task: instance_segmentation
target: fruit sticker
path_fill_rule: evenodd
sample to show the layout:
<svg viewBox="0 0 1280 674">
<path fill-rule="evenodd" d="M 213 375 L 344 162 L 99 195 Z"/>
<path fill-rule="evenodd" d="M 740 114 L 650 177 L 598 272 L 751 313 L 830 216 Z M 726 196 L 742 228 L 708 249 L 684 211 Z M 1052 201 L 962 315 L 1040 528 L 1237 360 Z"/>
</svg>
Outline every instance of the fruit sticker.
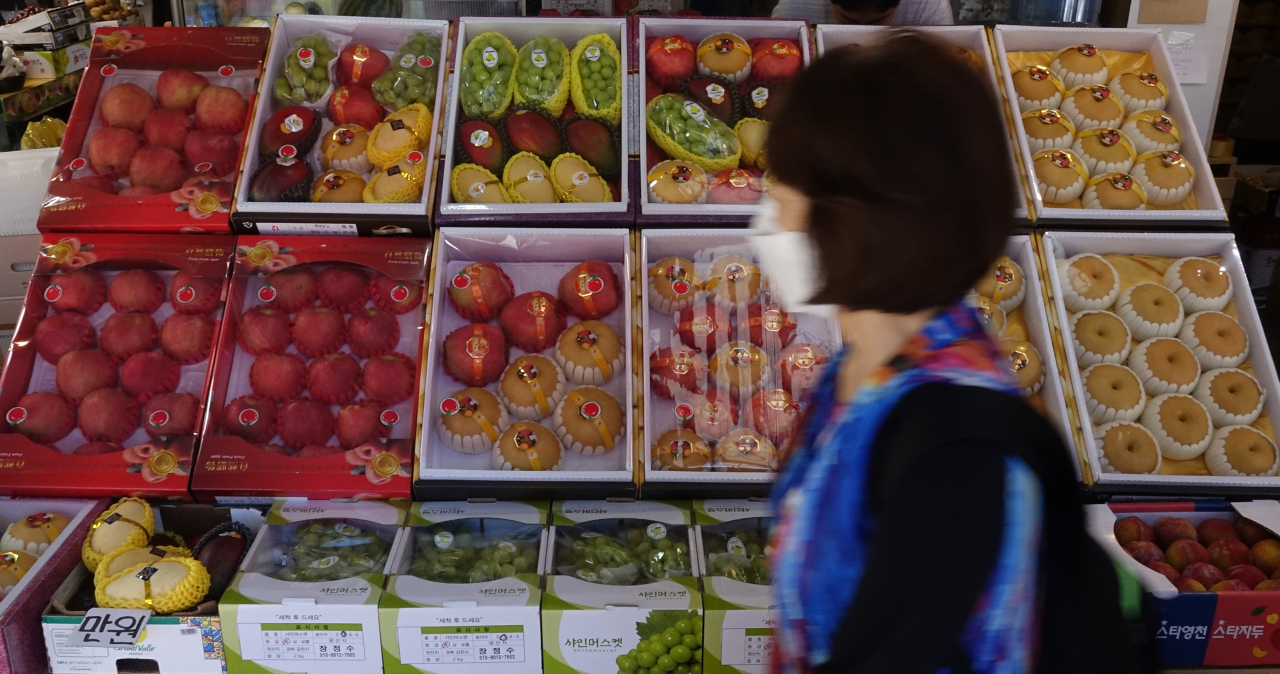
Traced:
<svg viewBox="0 0 1280 674">
<path fill-rule="evenodd" d="M 585 57 L 590 61 L 594 62 L 599 60 L 601 56 L 601 49 L 599 45 L 590 45 L 584 52 Z"/>
<path fill-rule="evenodd" d="M 55 284 L 48 287 L 43 294 L 44 299 L 49 302 L 57 302 L 63 295 L 63 290 L 60 285 Z"/>
<path fill-rule="evenodd" d="M 340 561 L 339 557 L 335 555 L 316 560 L 310 563 L 309 567 L 316 569 L 325 569 L 336 564 Z"/>
<path fill-rule="evenodd" d="M 1109 89 L 1106 85 L 1094 85 L 1090 87 L 1091 96 L 1097 101 L 1101 101 L 1109 97 L 1111 93 Z"/>
<path fill-rule="evenodd" d="M 296 133 L 303 130 L 304 126 L 304 122 L 298 115 L 294 114 L 285 118 L 280 127 L 282 132 L 287 133 Z"/>
<path fill-rule="evenodd" d="M 498 542 L 499 549 L 509 552 L 514 554 L 519 552 L 518 547 L 513 543 L 508 541 Z"/>
<path fill-rule="evenodd" d="M 1091 57 L 1097 54 L 1097 49 L 1094 45 L 1085 43 L 1080 45 L 1076 48 L 1079 53 L 1087 57 Z"/>
<path fill-rule="evenodd" d="M 725 94 L 725 90 L 723 86 L 717 83 L 712 83 L 706 86 L 707 95 L 713 103 L 719 104 L 724 101 Z"/>
<path fill-rule="evenodd" d="M 235 73 L 235 69 L 233 66 L 228 64 L 221 66 L 218 70 L 218 74 L 223 77 L 228 77 Z"/>
<path fill-rule="evenodd" d="M 470 140 L 471 144 L 476 147 L 488 148 L 492 143 L 491 137 L 487 130 L 479 129 L 471 133 Z"/>
<path fill-rule="evenodd" d="M 201 162 L 193 167 L 194 172 L 198 174 L 202 173 L 206 173 L 212 170 L 213 166 L 211 162 Z"/>
<path fill-rule="evenodd" d="M 475 359 L 482 359 L 489 353 L 489 344 L 486 338 L 480 337 L 470 337 L 466 343 L 466 351 L 468 355 Z"/>
<path fill-rule="evenodd" d="M 705 114 L 703 108 L 697 103 L 690 101 L 685 101 L 683 105 L 688 116 L 698 122 L 703 122 L 705 119 Z"/>
<path fill-rule="evenodd" d="M 477 182 L 472 184 L 468 190 L 468 194 L 473 198 L 478 198 L 483 195 L 486 190 L 484 182 Z"/>
<path fill-rule="evenodd" d="M 531 169 L 526 175 L 526 179 L 528 182 L 537 183 L 542 182 L 545 178 L 542 172 L 535 169 Z"/>
<path fill-rule="evenodd" d="M 357 536 L 362 532 L 359 528 L 347 523 L 340 522 L 333 525 L 333 527 L 335 532 L 341 535 L 350 537 Z"/>
<path fill-rule="evenodd" d="M 11 425 L 19 424 L 26 420 L 27 416 L 27 411 L 22 407 L 14 407 L 9 410 L 6 416 L 6 421 Z"/>
<path fill-rule="evenodd" d="M 248 409 L 242 410 L 238 416 L 238 420 L 241 425 L 249 428 L 259 422 L 260 416 L 256 409 Z"/>
<path fill-rule="evenodd" d="M 169 422 L 170 417 L 167 411 L 163 410 L 156 410 L 149 415 L 147 419 L 148 424 L 155 428 L 161 428 Z"/>
<path fill-rule="evenodd" d="M 265 285 L 257 292 L 258 299 L 264 302 L 270 302 L 276 299 L 277 295 L 276 289 L 270 285 Z"/>
<path fill-rule="evenodd" d="M 539 49 L 534 49 L 531 56 L 532 63 L 539 69 L 545 68 L 548 62 L 545 50 Z"/>
<path fill-rule="evenodd" d="M 81 170 L 87 166 L 87 161 L 83 158 L 75 158 L 69 165 L 69 167 L 73 172 Z"/>
<path fill-rule="evenodd" d="M 1048 79 L 1050 72 L 1045 66 L 1033 66 L 1028 69 L 1028 76 L 1034 81 L 1042 81 Z"/>
<path fill-rule="evenodd" d="M 100 69 L 100 73 L 105 77 L 109 77 L 117 72 L 117 67 L 113 64 L 106 64 Z"/>
<path fill-rule="evenodd" d="M 455 539 L 454 535 L 446 531 L 437 533 L 434 537 L 434 543 L 438 549 L 448 549 L 452 544 Z"/>
<path fill-rule="evenodd" d="M 593 401 L 589 401 L 580 406 L 579 413 L 582 418 L 588 420 L 593 420 L 598 418 L 602 412 L 601 406 L 597 403 Z"/>
<path fill-rule="evenodd" d="M 440 409 L 441 414 L 446 417 L 456 415 L 460 410 L 461 406 L 458 400 L 453 398 L 447 398 L 441 401 Z"/>
<path fill-rule="evenodd" d="M 482 53 L 482 61 L 485 66 L 489 68 L 494 68 L 498 63 L 499 58 L 497 50 L 492 47 L 486 47 Z"/>
<path fill-rule="evenodd" d="M 304 68 L 312 68 L 315 64 L 315 52 L 311 48 L 303 47 L 297 51 L 297 57 L 300 66 Z"/>
<path fill-rule="evenodd" d="M 729 539 L 726 547 L 730 553 L 738 555 L 746 555 L 747 553 L 745 544 L 738 537 L 734 536 Z"/>
<path fill-rule="evenodd" d="M 688 421 L 693 418 L 694 414 L 692 406 L 687 403 L 680 403 L 675 406 L 674 414 L 681 423 Z"/>
<path fill-rule="evenodd" d="M 585 171 L 576 171 L 572 177 L 572 181 L 575 186 L 581 186 L 589 182 L 591 176 Z"/>
<path fill-rule="evenodd" d="M 431 68 L 434 64 L 434 59 L 429 55 L 420 55 L 417 59 L 417 65 L 423 68 Z"/>
<path fill-rule="evenodd" d="M 664 524 L 655 522 L 650 524 L 646 527 L 646 533 L 652 540 L 661 540 L 667 538 L 667 529 Z"/>
<path fill-rule="evenodd" d="M 1161 115 L 1155 118 L 1152 122 L 1152 126 L 1158 130 L 1167 133 L 1172 129 L 1173 124 L 1172 119 L 1167 116 Z"/>
<path fill-rule="evenodd" d="M 1104 129 L 1098 134 L 1099 140 L 1104 146 L 1109 147 L 1114 145 L 1120 141 L 1120 136 L 1118 131 L 1113 129 Z"/>
<path fill-rule="evenodd" d="M 424 159 L 424 156 L 422 152 L 417 150 L 412 150 L 406 154 L 406 161 L 410 164 L 415 166 L 422 163 Z"/>
<path fill-rule="evenodd" d="M 471 285 L 471 279 L 469 275 L 464 272 L 456 274 L 452 281 L 452 286 L 457 289 L 465 289 Z"/>
<path fill-rule="evenodd" d="M 395 410 L 386 410 L 381 413 L 379 419 L 381 424 L 388 427 L 394 426 L 400 419 L 400 415 Z"/>
<path fill-rule="evenodd" d="M 399 64 L 400 68 L 405 69 L 411 68 L 415 63 L 416 60 L 414 55 L 410 54 L 405 54 L 399 59 Z"/>
<path fill-rule="evenodd" d="M 1139 73 L 1138 78 L 1140 82 L 1147 86 L 1156 87 L 1158 86 L 1160 82 L 1158 77 L 1155 73 L 1144 71 Z"/>
<path fill-rule="evenodd" d="M 750 96 L 754 106 L 758 109 L 762 108 L 766 105 L 769 95 L 769 91 L 767 87 L 760 86 L 753 89 Z"/>
</svg>

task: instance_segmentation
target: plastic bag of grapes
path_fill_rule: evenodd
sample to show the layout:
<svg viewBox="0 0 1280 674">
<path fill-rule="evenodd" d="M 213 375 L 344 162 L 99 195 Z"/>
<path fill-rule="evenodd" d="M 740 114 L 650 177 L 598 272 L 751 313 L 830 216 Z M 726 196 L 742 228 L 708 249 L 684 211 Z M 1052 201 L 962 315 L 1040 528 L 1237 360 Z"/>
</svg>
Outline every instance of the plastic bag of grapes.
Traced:
<svg viewBox="0 0 1280 674">
<path fill-rule="evenodd" d="M 320 109 L 333 89 L 332 81 L 333 75 L 330 66 L 337 54 L 349 39 L 341 38 L 342 44 L 333 44 L 323 32 L 294 39 L 282 65 L 281 73 L 274 82 L 274 99 L 282 105 L 300 105 Z"/>
<path fill-rule="evenodd" d="M 626 549 L 625 545 L 602 532 L 594 530 L 601 527 L 576 527 L 571 526 L 557 528 L 557 546 L 556 574 L 575 577 L 588 582 L 606 585 L 628 586 L 635 584 L 641 578 L 640 561 Z"/>
<path fill-rule="evenodd" d="M 437 93 L 439 59 L 442 59 L 440 36 L 416 33 L 400 46 L 392 58 L 392 68 L 375 80 L 370 87 L 375 99 L 389 110 L 399 110 L 413 103 L 421 103 L 433 112 Z"/>
<path fill-rule="evenodd" d="M 516 64 L 516 85 L 513 99 L 518 103 L 529 102 L 543 107 L 554 116 L 561 116 L 570 95 L 570 79 L 565 77 L 570 56 L 568 50 L 561 41 L 546 36 L 538 36 L 520 48 Z"/>
<path fill-rule="evenodd" d="M 708 575 L 725 577 L 751 584 L 760 585 L 770 585 L 770 577 L 768 565 L 768 521 L 763 519 L 756 521 L 743 521 L 703 528 L 702 535 Z"/>
<path fill-rule="evenodd" d="M 710 174 L 729 168 L 737 167 L 741 154 L 740 145 L 732 129 L 709 113 L 698 103 L 674 94 L 664 94 L 654 98 L 648 105 L 646 119 L 648 134 L 658 145 L 672 157 L 697 164 Z"/>
<path fill-rule="evenodd" d="M 285 551 L 277 550 L 273 553 L 274 561 L 284 567 L 274 574 L 280 580 L 299 582 L 323 582 L 343 579 L 366 573 L 383 573 L 393 535 L 379 530 L 366 522 L 325 519 L 299 524 L 293 533 L 291 548 Z"/>
<path fill-rule="evenodd" d="M 686 527 L 639 520 L 610 520 L 590 523 L 576 527 L 557 528 L 557 572 L 599 584 L 616 585 L 646 584 L 676 577 L 693 575 L 688 545 L 688 531 Z"/>
<path fill-rule="evenodd" d="M 462 70 L 457 75 L 459 79 L 459 98 L 464 114 L 469 117 L 497 118 L 506 111 L 513 97 L 512 76 L 517 55 L 514 45 L 505 37 L 495 32 L 487 32 L 475 37 L 465 48 L 462 59 Z"/>
<path fill-rule="evenodd" d="M 466 519 L 431 526 L 413 528 L 414 554 L 408 573 L 429 581 L 454 584 L 486 582 L 528 573 L 536 574 L 542 527 L 495 519 Z"/>
<path fill-rule="evenodd" d="M 620 55 L 613 40 L 607 34 L 597 34 L 582 38 L 575 47 L 571 55 L 571 63 L 573 75 L 572 90 L 572 99 L 576 110 L 604 118 L 616 125 L 621 123 L 621 88 Z"/>
</svg>

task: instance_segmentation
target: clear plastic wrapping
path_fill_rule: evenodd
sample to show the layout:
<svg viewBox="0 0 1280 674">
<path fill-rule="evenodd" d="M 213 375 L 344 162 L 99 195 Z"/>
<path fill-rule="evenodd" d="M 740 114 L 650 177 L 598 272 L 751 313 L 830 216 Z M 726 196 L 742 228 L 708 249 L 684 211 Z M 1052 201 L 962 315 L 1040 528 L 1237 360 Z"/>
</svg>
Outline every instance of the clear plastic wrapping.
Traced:
<svg viewBox="0 0 1280 674">
<path fill-rule="evenodd" d="M 647 126 L 651 137 L 661 148 L 674 158 L 696 163 L 709 173 L 737 166 L 741 153 L 740 144 L 732 129 L 723 122 L 711 115 L 699 104 L 675 94 L 664 94 L 651 100 L 647 109 Z"/>
<path fill-rule="evenodd" d="M 554 571 L 557 575 L 574 577 L 591 583 L 620 586 L 643 585 L 693 574 L 687 526 L 633 519 L 593 521 L 579 525 L 558 527 L 556 531 Z"/>
<path fill-rule="evenodd" d="M 412 528 L 409 544 L 413 545 L 412 561 L 406 573 L 429 581 L 456 584 L 485 582 L 538 571 L 538 556 L 543 530 L 541 526 L 496 519 L 474 518 Z"/>
<path fill-rule="evenodd" d="M 517 60 L 515 98 L 516 102 L 529 102 L 545 108 L 552 114 L 557 116 L 562 112 L 569 97 L 571 86 L 569 66 L 570 52 L 560 40 L 546 36 L 538 36 L 524 45 L 520 50 Z"/>
<path fill-rule="evenodd" d="M 371 88 L 375 100 L 390 110 L 398 110 L 414 103 L 423 104 L 429 111 L 434 109 L 437 92 L 438 70 L 441 51 L 441 38 L 436 35 L 429 35 L 420 32 L 412 35 L 399 47 L 391 59 L 392 68 L 373 82 Z"/>
<path fill-rule="evenodd" d="M 770 518 L 757 518 L 748 520 L 740 520 L 717 525 L 702 527 L 702 543 L 705 560 L 706 575 L 724 577 L 755 585 L 769 585 L 771 579 L 768 564 Z"/>
<path fill-rule="evenodd" d="M 465 48 L 462 60 L 462 71 L 456 74 L 460 78 L 459 97 L 463 112 L 470 117 L 496 118 L 504 112 L 512 100 L 512 77 L 517 53 L 511 42 L 499 33 L 491 32 L 478 35 Z"/>
<path fill-rule="evenodd" d="M 297 38 L 291 43 L 290 51 L 274 84 L 274 97 L 281 105 L 307 105 L 311 107 L 325 100 L 333 88 L 333 72 L 331 66 L 342 46 L 332 44 L 324 32 Z"/>
<path fill-rule="evenodd" d="M 365 521 L 338 519 L 323 519 L 281 527 L 286 530 L 278 545 L 271 549 L 271 562 L 276 568 L 269 574 L 280 580 L 296 582 L 325 582 L 339 580 L 363 574 L 383 573 L 394 536 L 394 528 L 375 525 Z"/>
</svg>

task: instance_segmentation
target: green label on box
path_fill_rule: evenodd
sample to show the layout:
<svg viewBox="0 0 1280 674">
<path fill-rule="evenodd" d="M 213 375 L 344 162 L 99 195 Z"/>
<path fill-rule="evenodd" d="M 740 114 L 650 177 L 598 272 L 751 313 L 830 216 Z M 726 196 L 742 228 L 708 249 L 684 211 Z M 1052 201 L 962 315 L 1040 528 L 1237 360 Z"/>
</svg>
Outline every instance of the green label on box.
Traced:
<svg viewBox="0 0 1280 674">
<path fill-rule="evenodd" d="M 745 630 L 745 635 L 748 637 L 770 637 L 774 635 L 774 630 L 770 628 L 749 628 Z"/>
<path fill-rule="evenodd" d="M 471 626 L 443 627 L 421 627 L 421 634 L 425 635 L 438 634 L 474 634 L 497 633 L 523 633 L 525 628 L 521 625 L 473 625 Z"/>
<path fill-rule="evenodd" d="M 349 631 L 354 632 L 363 630 L 363 626 L 359 623 L 345 624 L 321 623 L 265 623 L 260 626 L 263 631 Z"/>
</svg>

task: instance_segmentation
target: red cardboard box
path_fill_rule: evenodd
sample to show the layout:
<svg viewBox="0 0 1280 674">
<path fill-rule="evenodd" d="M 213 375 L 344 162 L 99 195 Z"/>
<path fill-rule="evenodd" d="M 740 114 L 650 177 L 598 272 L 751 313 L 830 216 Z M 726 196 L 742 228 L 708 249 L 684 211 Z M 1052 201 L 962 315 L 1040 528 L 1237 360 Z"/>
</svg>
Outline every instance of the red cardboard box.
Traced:
<svg viewBox="0 0 1280 674">
<path fill-rule="evenodd" d="M 161 407 L 150 408 L 152 393 L 142 393 L 120 373 L 130 369 L 130 357 L 119 347 L 126 342 L 114 321 L 108 330 L 115 338 L 102 342 L 103 329 L 117 312 L 109 300 L 85 314 L 74 302 L 85 293 L 71 283 L 84 270 L 100 273 L 106 295 L 115 297 L 110 286 L 124 270 L 147 270 L 159 276 L 164 286 L 163 300 L 150 314 L 158 340 L 165 322 L 178 314 L 175 303 L 196 301 L 209 308 L 199 315 L 207 316 L 208 355 L 200 360 L 198 352 L 177 365 L 177 349 L 165 349 L 159 340 L 138 352 L 149 354 L 140 370 L 155 370 L 156 363 L 178 369 L 178 379 L 153 390 L 186 393 L 195 399 L 194 430 L 199 430 L 211 372 L 211 362 L 226 289 L 226 276 L 234 240 L 228 237 L 161 235 L 145 237 L 87 233 L 78 237 L 44 236 L 0 385 L 0 410 L 5 410 L 7 424 L 0 430 L 0 496 L 93 496 L 130 495 L 188 500 L 187 481 L 195 443 L 195 432 L 185 435 L 161 435 L 168 416 L 183 413 Z M 98 363 L 107 358 L 117 369 L 113 388 L 130 389 L 126 395 L 136 398 L 138 421 L 126 438 L 90 444 L 84 432 L 84 405 L 76 399 L 71 403 L 77 414 L 77 427 L 57 439 L 39 444 L 28 438 L 22 424 L 40 418 L 39 410 L 22 401 L 28 393 L 47 392 L 69 399 L 82 397 L 72 387 L 59 385 L 56 364 L 40 354 L 67 350 L 75 328 L 59 324 L 57 331 L 39 332 L 42 321 L 82 315 L 92 328 L 93 342 L 80 344 Z M 83 361 L 69 361 L 62 369 L 82 374 L 89 370 Z M 197 296 L 193 288 L 203 286 Z"/>
<path fill-rule="evenodd" d="M 337 237 L 280 237 L 246 236 L 238 237 L 226 315 L 219 342 L 213 390 L 191 491 L 198 500 L 230 503 L 272 497 L 392 499 L 410 497 L 421 381 L 426 265 L 431 241 L 422 239 L 372 239 Z M 371 351 L 369 340 L 354 348 L 353 334 L 369 334 L 362 328 L 348 330 L 353 325 L 377 324 L 388 315 L 395 318 L 395 333 Z M 289 408 L 299 402 L 323 418 L 318 399 L 336 420 L 335 431 L 322 441 L 314 428 L 327 422 L 293 415 Z M 377 409 L 363 409 L 364 431 L 343 435 L 341 421 L 346 406 L 374 402 Z M 278 341 L 260 350 L 265 329 L 244 330 L 249 321 L 275 321 L 273 311 L 287 316 L 290 327 L 286 338 L 281 323 L 273 323 Z M 387 384 L 391 377 L 366 377 L 371 362 L 413 377 L 393 395 L 378 384 Z M 367 288 L 362 304 L 358 295 L 327 292 L 345 277 L 347 290 L 358 287 L 353 274 L 364 275 Z M 332 311 L 338 311 L 344 326 L 337 338 L 317 325 L 333 319 Z M 299 291 L 307 283 L 299 267 L 313 271 L 315 292 Z M 309 340 L 322 333 L 331 336 L 322 347 Z M 328 360 L 326 374 L 323 390 L 317 374 Z M 350 383 L 353 362 L 359 366 L 359 378 Z M 299 360 L 306 369 L 305 377 L 298 375 Z M 250 341 L 258 356 L 246 349 L 246 338 Z M 380 334 L 391 334 L 388 321 Z M 233 405 L 249 405 L 252 409 L 229 408 Z"/>
<path fill-rule="evenodd" d="M 121 176 L 98 176 L 90 160 L 89 143 L 105 125 L 101 115 L 101 99 L 109 90 L 128 83 L 140 87 L 155 100 L 160 73 L 167 69 L 188 69 L 206 78 L 210 85 L 235 89 L 248 103 L 244 122 L 251 118 L 261 66 L 271 31 L 257 28 L 133 28 L 109 27 L 96 30 L 90 56 L 64 138 L 60 163 L 52 177 L 37 227 L 43 232 L 97 231 L 110 232 L 229 232 L 232 193 L 239 173 L 244 141 L 244 123 L 238 130 L 218 129 L 234 136 L 237 152 L 234 161 L 221 162 L 216 166 L 207 161 L 189 161 L 185 150 L 177 153 L 183 164 L 177 172 L 187 174 L 179 187 L 150 196 L 120 196 L 114 193 L 131 184 L 127 167 Z M 224 163 L 229 167 L 223 175 L 216 175 Z M 140 137 L 140 146 L 147 146 L 145 137 Z"/>
</svg>

